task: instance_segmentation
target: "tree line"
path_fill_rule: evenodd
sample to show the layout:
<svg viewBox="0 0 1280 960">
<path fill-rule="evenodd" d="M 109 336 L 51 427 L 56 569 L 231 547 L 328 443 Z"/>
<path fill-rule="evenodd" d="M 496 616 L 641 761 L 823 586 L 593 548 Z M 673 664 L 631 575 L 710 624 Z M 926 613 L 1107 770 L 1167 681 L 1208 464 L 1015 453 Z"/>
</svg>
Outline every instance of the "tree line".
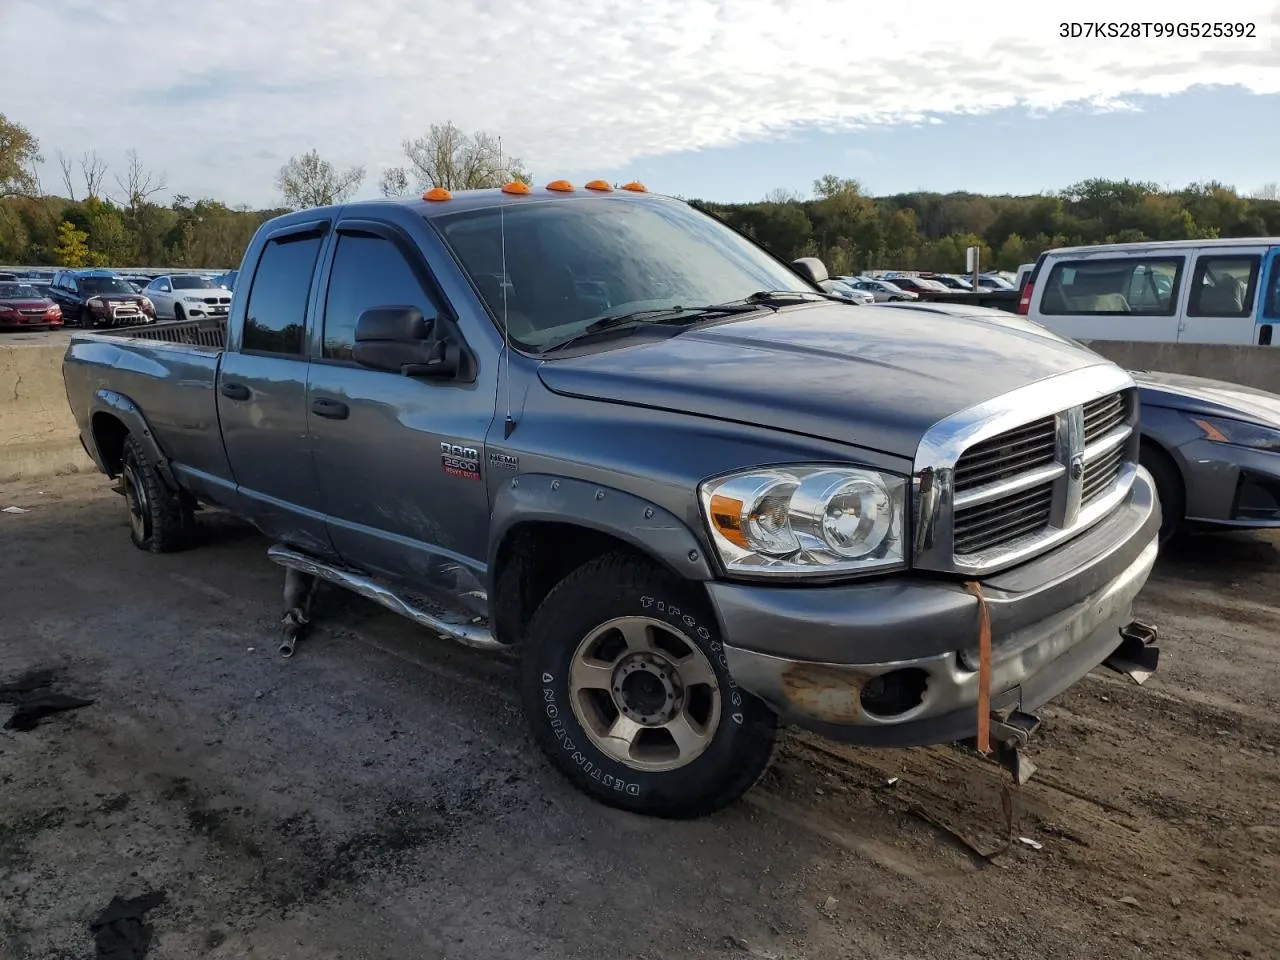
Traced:
<svg viewBox="0 0 1280 960">
<path fill-rule="evenodd" d="M 1246 197 L 1221 182 L 1196 183 L 1177 190 L 1142 181 L 1089 179 L 1057 192 L 1026 196 L 915 192 L 872 198 L 857 180 L 828 174 L 814 183 L 812 198 L 780 190 L 755 203 L 690 202 L 748 235 L 782 257 L 819 256 L 835 275 L 879 268 L 961 271 L 967 246 L 979 246 L 984 266 L 1012 270 L 1052 247 L 1097 243 L 1280 235 L 1280 193 L 1274 183 Z M 168 179 L 131 151 L 122 170 L 114 171 L 92 150 L 75 159 L 57 151 L 60 192 L 49 192 L 40 181 L 41 145 L 25 127 L 0 115 L 0 263 L 20 265 L 112 266 L 151 265 L 198 268 L 235 267 L 258 226 L 282 212 L 348 200 L 367 178 L 364 167 L 338 168 L 312 150 L 289 159 L 276 174 L 279 207 L 258 210 L 177 194 L 161 203 Z M 519 158 L 506 155 L 500 138 L 490 133 L 467 134 L 450 122 L 433 126 L 422 136 L 402 141 L 405 163 L 382 172 L 378 186 L 384 196 L 409 195 L 437 185 L 453 190 L 496 186 L 513 179 L 532 182 Z"/>
</svg>

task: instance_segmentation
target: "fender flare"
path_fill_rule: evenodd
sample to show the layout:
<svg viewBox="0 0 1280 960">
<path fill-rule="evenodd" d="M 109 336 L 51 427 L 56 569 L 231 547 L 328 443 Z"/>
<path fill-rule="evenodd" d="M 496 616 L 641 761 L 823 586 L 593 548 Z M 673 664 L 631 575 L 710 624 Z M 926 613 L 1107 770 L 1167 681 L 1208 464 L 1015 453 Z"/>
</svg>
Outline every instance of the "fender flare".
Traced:
<svg viewBox="0 0 1280 960">
<path fill-rule="evenodd" d="M 161 448 L 152 429 L 138 406 L 127 396 L 109 389 L 99 389 L 95 394 L 88 415 L 89 434 L 93 442 L 94 458 L 104 473 L 109 473 L 102 454 L 97 448 L 97 442 L 93 424 L 98 413 L 107 413 L 120 421 L 141 446 L 163 480 L 172 490 L 177 491 L 180 487 L 170 467 L 169 459 Z"/>
<path fill-rule="evenodd" d="M 490 577 L 496 575 L 499 549 L 512 528 L 525 522 L 557 522 L 582 527 L 618 538 L 660 562 L 677 575 L 689 580 L 708 581 L 716 578 L 706 549 L 689 526 L 669 511 L 640 497 L 603 485 L 546 474 L 524 474 L 503 483 L 494 494 L 488 562 Z"/>
</svg>

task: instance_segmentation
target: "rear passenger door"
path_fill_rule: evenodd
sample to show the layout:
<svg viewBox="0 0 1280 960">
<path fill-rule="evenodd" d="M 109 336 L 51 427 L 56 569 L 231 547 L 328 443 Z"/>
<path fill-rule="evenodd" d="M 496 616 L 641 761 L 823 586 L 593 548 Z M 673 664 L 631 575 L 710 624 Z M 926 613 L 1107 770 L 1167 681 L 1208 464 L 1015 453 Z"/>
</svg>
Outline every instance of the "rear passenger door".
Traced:
<svg viewBox="0 0 1280 960">
<path fill-rule="evenodd" d="M 383 306 L 416 306 L 425 314 L 456 320 L 424 257 L 408 235 L 388 224 L 350 220 L 339 225 L 326 287 L 321 345 L 309 371 L 311 453 L 317 472 L 332 542 L 345 562 L 388 580 L 450 597 L 481 589 L 488 538 L 488 495 L 483 477 L 485 436 L 496 411 L 492 381 L 430 380 L 362 367 L 352 357 L 356 320 L 366 309 Z"/>
<path fill-rule="evenodd" d="M 312 309 L 312 280 L 328 230 L 328 222 L 287 226 L 266 241 L 245 291 L 247 295 L 243 323 L 222 358 L 219 374 L 217 402 L 223 439 L 236 484 L 237 508 L 268 535 L 309 552 L 331 555 L 308 438 L 306 321 Z"/>
<path fill-rule="evenodd" d="M 1254 317 L 1263 257 L 1267 252 L 1265 247 L 1233 247 L 1228 249 L 1202 248 L 1196 252 L 1190 274 L 1185 305 L 1179 331 L 1179 343 L 1254 344 L 1257 333 Z"/>
</svg>

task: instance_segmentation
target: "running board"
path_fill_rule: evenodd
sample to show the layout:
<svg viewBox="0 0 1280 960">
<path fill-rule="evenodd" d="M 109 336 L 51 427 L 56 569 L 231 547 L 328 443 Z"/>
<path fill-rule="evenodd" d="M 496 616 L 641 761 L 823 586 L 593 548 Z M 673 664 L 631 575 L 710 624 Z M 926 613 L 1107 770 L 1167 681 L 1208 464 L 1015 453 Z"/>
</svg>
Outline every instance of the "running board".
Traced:
<svg viewBox="0 0 1280 960">
<path fill-rule="evenodd" d="M 277 564 L 340 586 L 381 605 L 448 639 L 452 639 L 472 648 L 487 650 L 507 649 L 504 645 L 495 640 L 487 627 L 473 624 L 456 623 L 440 618 L 409 601 L 386 586 L 364 575 L 329 564 L 277 543 L 268 549 L 268 559 Z"/>
</svg>

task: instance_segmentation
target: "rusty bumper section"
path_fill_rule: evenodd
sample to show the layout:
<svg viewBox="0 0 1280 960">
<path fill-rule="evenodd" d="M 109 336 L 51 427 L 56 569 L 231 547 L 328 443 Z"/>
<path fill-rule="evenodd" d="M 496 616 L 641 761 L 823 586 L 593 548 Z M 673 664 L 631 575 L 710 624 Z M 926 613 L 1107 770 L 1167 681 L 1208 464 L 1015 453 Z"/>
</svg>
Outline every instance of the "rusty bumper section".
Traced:
<svg viewBox="0 0 1280 960">
<path fill-rule="evenodd" d="M 795 660 L 725 645 L 728 665 L 737 682 L 772 706 L 785 720 L 839 741 L 868 745 L 905 746 L 952 742 L 972 737 L 976 734 L 980 671 L 971 668 L 963 650 L 905 660 L 872 664 L 844 664 Z M 1002 644 L 991 663 L 990 708 L 994 719 L 1032 711 L 1076 682 L 1092 669 L 1115 655 L 1132 631 L 1132 602 L 1148 578 L 1158 553 L 1157 541 L 1153 537 L 1118 575 L 1095 591 L 1037 624 L 1032 637 L 1025 628 L 1014 646 Z M 968 639 L 957 631 L 957 646 Z"/>
</svg>

